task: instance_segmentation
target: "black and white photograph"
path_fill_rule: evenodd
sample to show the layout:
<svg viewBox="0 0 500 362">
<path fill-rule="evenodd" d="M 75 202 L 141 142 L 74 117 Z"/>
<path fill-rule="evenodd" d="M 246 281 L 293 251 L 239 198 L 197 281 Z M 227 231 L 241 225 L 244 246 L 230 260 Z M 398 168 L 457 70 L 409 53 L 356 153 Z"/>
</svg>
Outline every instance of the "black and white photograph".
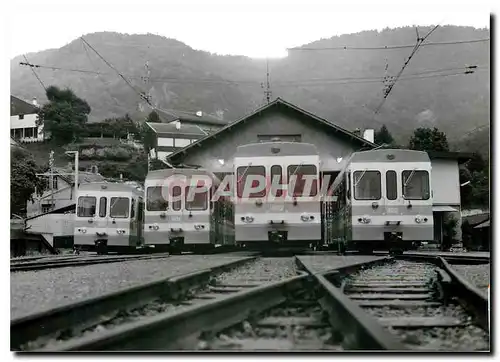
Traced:
<svg viewBox="0 0 500 362">
<path fill-rule="evenodd" d="M 165 354 L 207 356 L 215 354 L 279 354 L 347 355 L 357 351 L 370 358 L 380 353 L 459 355 L 492 354 L 492 243 L 490 205 L 493 199 L 492 100 L 495 12 L 490 1 L 310 1 L 88 0 L 35 2 L 5 2 L 3 17 L 2 109 L 10 109 L 10 268 L 5 313 L 10 309 L 10 358 L 51 356 L 68 352 Z"/>
</svg>

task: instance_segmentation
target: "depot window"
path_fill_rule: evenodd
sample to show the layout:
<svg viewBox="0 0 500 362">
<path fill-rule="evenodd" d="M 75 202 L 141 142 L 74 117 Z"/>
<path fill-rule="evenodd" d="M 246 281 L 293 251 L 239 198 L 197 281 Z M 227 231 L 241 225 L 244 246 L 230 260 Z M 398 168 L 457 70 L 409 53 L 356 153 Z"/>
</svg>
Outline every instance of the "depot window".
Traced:
<svg viewBox="0 0 500 362">
<path fill-rule="evenodd" d="M 129 198 L 123 197 L 113 197 L 111 198 L 110 207 L 110 217 L 115 218 L 128 218 L 129 216 L 129 211 L 130 203 Z"/>
<path fill-rule="evenodd" d="M 83 197 L 79 197 L 78 201 L 77 216 L 80 217 L 92 217 L 95 215 L 96 211 L 96 204 L 97 202 L 96 197 L 82 196 Z"/>
<path fill-rule="evenodd" d="M 289 192 L 295 197 L 311 197 L 316 196 L 317 192 L 317 186 L 318 182 L 317 175 L 317 169 L 315 165 L 289 165 L 287 169 L 288 177 Z"/>
<path fill-rule="evenodd" d="M 430 196 L 429 175 L 428 171 L 422 170 L 405 170 L 402 174 L 402 188 L 403 194 L 406 199 L 413 200 L 428 200 Z"/>
<path fill-rule="evenodd" d="M 354 183 L 354 198 L 357 200 L 379 200 L 381 197 L 381 173 L 378 171 L 369 171 L 365 170 L 363 171 L 355 171 L 353 183 Z"/>
<path fill-rule="evenodd" d="M 264 166 L 243 166 L 237 168 L 237 194 L 239 198 L 245 197 L 252 198 L 266 197 L 266 184 L 260 185 L 261 182 L 265 182 L 266 171 Z M 256 192 L 249 192 L 251 188 L 258 188 Z M 251 184 L 246 181 L 248 180 L 252 180 Z M 255 178 L 258 177 L 262 180 L 259 182 L 259 180 Z M 247 192 L 244 192 L 246 188 Z"/>
</svg>

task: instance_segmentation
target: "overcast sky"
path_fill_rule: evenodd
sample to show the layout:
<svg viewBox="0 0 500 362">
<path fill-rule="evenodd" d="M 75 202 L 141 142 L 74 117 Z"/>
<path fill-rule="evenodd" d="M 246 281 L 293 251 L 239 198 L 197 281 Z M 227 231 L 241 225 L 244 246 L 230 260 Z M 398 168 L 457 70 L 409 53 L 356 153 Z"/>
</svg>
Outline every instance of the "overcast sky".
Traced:
<svg viewBox="0 0 500 362">
<path fill-rule="evenodd" d="M 253 57 L 277 57 L 286 55 L 286 48 L 337 35 L 359 31 L 411 25 L 425 25 L 442 24 L 472 26 L 480 28 L 489 27 L 491 8 L 488 1 L 432 1 L 426 0 L 412 1 L 405 5 L 404 1 L 354 1 L 345 0 L 341 2 L 327 1 L 275 1 L 256 0 L 251 2 L 244 0 L 205 2 L 190 0 L 182 1 L 134 1 L 102 0 L 72 1 L 71 5 L 63 1 L 36 2 L 29 0 L 21 2 L 10 2 L 7 19 L 9 32 L 7 36 L 10 58 L 25 53 L 60 47 L 85 34 L 100 31 L 113 31 L 125 33 L 154 33 L 179 40 L 194 48 L 221 54 L 235 54 Z"/>
</svg>

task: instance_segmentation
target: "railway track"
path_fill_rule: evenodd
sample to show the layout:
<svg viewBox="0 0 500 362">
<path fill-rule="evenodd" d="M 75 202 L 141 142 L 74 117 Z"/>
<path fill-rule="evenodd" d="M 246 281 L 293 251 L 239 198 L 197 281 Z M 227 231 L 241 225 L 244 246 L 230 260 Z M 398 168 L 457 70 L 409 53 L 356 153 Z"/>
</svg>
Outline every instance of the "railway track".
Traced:
<svg viewBox="0 0 500 362">
<path fill-rule="evenodd" d="M 10 270 L 11 272 L 30 271 L 57 268 L 88 265 L 97 264 L 110 263 L 133 260 L 147 260 L 152 259 L 165 258 L 170 255 L 167 253 L 157 253 L 159 254 L 154 254 L 119 256 L 82 256 L 84 257 L 74 256 L 62 257 L 48 260 L 46 259 L 22 262 L 11 262 Z"/>
<path fill-rule="evenodd" d="M 461 343 L 468 350 L 488 350 L 487 306 L 482 296 L 463 280 L 444 259 L 433 257 L 425 261 L 398 260 L 388 257 L 332 268 L 327 265 L 308 265 L 305 257 L 296 256 L 295 261 L 304 271 L 299 275 L 272 282 L 258 278 L 248 278 L 234 272 L 230 278 L 214 279 L 215 269 L 158 282 L 155 286 L 143 286 L 109 296 L 88 301 L 79 306 L 11 324 L 12 349 L 44 351 L 211 350 L 263 351 L 268 350 L 288 351 L 313 350 L 335 351 L 350 350 L 436 350 L 457 349 L 446 344 L 447 340 L 470 336 L 468 343 Z"/>
<path fill-rule="evenodd" d="M 449 351 L 489 351 L 488 302 L 483 295 L 460 276 L 447 261 L 440 257 L 431 257 L 423 261 L 407 261 L 408 257 L 399 257 L 391 263 L 355 273 L 333 278 L 343 293 L 392 334 L 398 337 L 407 349 L 416 350 Z"/>
<path fill-rule="evenodd" d="M 138 316 L 145 315 L 155 311 L 159 312 L 172 306 L 183 305 L 182 300 L 188 298 L 194 293 L 205 290 L 217 275 L 255 260 L 255 257 L 248 257 L 226 263 L 207 269 L 175 277 L 170 277 L 100 296 L 83 300 L 78 302 L 31 315 L 11 320 L 11 350 L 20 351 L 37 349 L 42 348 L 51 343 L 56 345 L 67 339 L 74 338 L 87 332 L 98 331 L 103 328 L 103 324 L 119 324 Z"/>
</svg>

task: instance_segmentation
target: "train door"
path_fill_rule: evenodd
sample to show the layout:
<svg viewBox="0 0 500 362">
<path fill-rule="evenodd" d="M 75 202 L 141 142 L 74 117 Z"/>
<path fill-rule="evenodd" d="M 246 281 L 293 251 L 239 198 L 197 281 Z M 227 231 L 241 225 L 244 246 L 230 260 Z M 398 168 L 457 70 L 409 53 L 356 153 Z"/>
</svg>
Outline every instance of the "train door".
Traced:
<svg viewBox="0 0 500 362">
<path fill-rule="evenodd" d="M 171 229 L 179 231 L 183 230 L 183 222 L 184 210 L 183 203 L 184 199 L 183 195 L 184 191 L 181 183 L 175 184 L 169 189 L 169 194 L 171 198 L 171 207 L 169 207 L 167 216 L 167 220 Z"/>
<path fill-rule="evenodd" d="M 138 246 L 139 244 L 139 233 L 138 216 L 137 209 L 138 205 L 137 200 L 135 196 L 132 196 L 130 206 L 130 220 L 129 225 L 130 229 L 129 238 L 129 244 L 132 246 Z"/>
<path fill-rule="evenodd" d="M 137 217 L 136 215 L 137 221 L 137 232 L 138 242 L 141 246 L 144 242 L 144 229 L 143 231 L 144 223 L 144 202 L 141 196 L 138 198 L 137 213 Z"/>
<path fill-rule="evenodd" d="M 95 227 L 97 232 L 105 233 L 106 236 L 110 234 L 109 226 L 109 199 L 105 195 L 98 197 L 98 208 L 95 215 L 94 220 Z"/>
<path fill-rule="evenodd" d="M 398 195 L 398 186 L 397 188 L 398 180 L 398 175 L 396 171 L 392 169 L 387 169 L 385 172 L 384 185 L 385 183 L 385 197 L 381 200 L 384 204 L 380 206 L 385 207 L 387 215 L 399 215 L 400 211 L 398 206 L 402 204 L 399 199 L 402 195 Z"/>
</svg>

